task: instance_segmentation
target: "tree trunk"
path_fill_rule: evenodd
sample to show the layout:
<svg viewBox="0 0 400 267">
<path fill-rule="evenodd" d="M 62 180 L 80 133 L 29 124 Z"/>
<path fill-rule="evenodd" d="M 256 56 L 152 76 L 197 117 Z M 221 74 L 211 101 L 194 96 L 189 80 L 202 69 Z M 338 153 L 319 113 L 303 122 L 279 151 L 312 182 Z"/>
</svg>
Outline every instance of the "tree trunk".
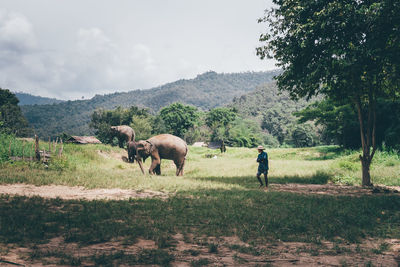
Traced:
<svg viewBox="0 0 400 267">
<path fill-rule="evenodd" d="M 362 186 L 372 186 L 370 172 L 370 167 L 371 161 L 364 155 L 365 156 L 360 156 L 360 158 L 362 166 Z"/>
<path fill-rule="evenodd" d="M 370 95 L 370 99 L 368 109 L 368 119 L 366 129 L 364 127 L 364 120 L 362 110 L 360 97 L 354 101 L 357 109 L 358 117 L 360 128 L 361 141 L 362 149 L 363 153 L 360 157 L 362 168 L 362 186 L 372 186 L 370 172 L 370 166 L 371 162 L 376 150 L 375 133 L 376 121 L 375 98 Z M 370 150 L 372 145 L 372 151 Z"/>
</svg>

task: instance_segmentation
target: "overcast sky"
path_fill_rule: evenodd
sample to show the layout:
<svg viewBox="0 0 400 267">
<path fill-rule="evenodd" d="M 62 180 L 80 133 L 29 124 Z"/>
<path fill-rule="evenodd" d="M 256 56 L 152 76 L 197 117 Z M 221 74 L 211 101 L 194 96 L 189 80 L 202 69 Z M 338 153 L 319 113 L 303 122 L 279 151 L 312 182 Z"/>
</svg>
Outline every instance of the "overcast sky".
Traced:
<svg viewBox="0 0 400 267">
<path fill-rule="evenodd" d="M 218 72 L 264 71 L 274 69 L 274 62 L 265 60 L 261 61 L 255 54 L 255 48 L 259 45 L 258 38 L 265 25 L 258 24 L 257 20 L 271 4 L 271 0 L 101 0 L 1 0 L 0 11 L 0 87 L 37 95 L 67 99 L 88 98 L 97 94 L 101 94 L 138 89 L 146 89 L 184 78 L 193 78 L 198 74 L 211 70 Z"/>
</svg>

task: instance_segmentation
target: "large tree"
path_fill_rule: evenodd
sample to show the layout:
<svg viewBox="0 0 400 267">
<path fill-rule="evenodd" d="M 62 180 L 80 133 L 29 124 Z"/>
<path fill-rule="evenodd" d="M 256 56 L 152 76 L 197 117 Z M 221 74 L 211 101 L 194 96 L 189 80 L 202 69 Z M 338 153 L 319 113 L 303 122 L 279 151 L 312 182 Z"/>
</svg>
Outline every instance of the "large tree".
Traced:
<svg viewBox="0 0 400 267">
<path fill-rule="evenodd" d="M 32 132 L 31 128 L 29 128 L 27 121 L 23 115 L 19 106 L 18 105 L 19 101 L 17 97 L 12 92 L 7 89 L 0 89 L 0 131 L 9 134 L 14 134 L 17 136 L 29 136 Z"/>
<path fill-rule="evenodd" d="M 362 166 L 362 185 L 371 185 L 370 172 L 370 165 L 376 150 L 376 142 L 375 138 L 377 101 L 378 97 L 392 97 L 399 96 L 400 40 L 400 2 L 396 0 L 273 0 L 274 5 L 259 22 L 265 22 L 269 26 L 267 32 L 259 36 L 263 46 L 257 48 L 257 53 L 262 59 L 266 57 L 275 59 L 283 71 L 277 78 L 277 83 L 280 89 L 289 91 L 292 98 L 311 97 L 318 94 L 323 94 L 332 99 L 346 103 L 351 103 L 355 109 L 359 123 L 362 148 L 362 154 L 360 158 Z"/>
<path fill-rule="evenodd" d="M 196 107 L 180 104 L 182 103 L 174 103 L 160 110 L 159 116 L 163 121 L 168 132 L 179 137 L 183 138 L 185 134 L 189 128 L 193 127 L 199 118 L 199 115 Z"/>
<path fill-rule="evenodd" d="M 223 141 L 228 134 L 232 122 L 236 119 L 237 115 L 237 110 L 234 108 L 221 107 L 215 108 L 210 110 L 207 114 L 205 120 L 206 125 L 210 128 L 212 133 L 211 137 L 212 141 Z"/>
</svg>

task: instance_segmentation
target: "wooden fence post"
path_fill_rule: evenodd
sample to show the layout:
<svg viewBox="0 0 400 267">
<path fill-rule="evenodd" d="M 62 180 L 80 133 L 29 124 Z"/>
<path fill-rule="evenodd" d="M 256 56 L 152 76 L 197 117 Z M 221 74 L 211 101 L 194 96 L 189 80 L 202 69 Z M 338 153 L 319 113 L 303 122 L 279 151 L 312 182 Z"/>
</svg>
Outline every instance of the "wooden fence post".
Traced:
<svg viewBox="0 0 400 267">
<path fill-rule="evenodd" d="M 10 139 L 9 148 L 9 152 L 8 155 L 10 159 L 11 156 L 11 147 L 12 139 Z"/>
<path fill-rule="evenodd" d="M 39 138 L 36 134 L 35 136 L 35 156 L 37 161 L 40 161 L 40 157 L 39 146 Z"/>
<path fill-rule="evenodd" d="M 34 160 L 33 159 L 34 149 L 34 142 L 32 142 L 30 153 L 30 161 Z"/>
<path fill-rule="evenodd" d="M 22 160 L 26 159 L 25 158 L 24 155 L 25 141 L 21 141 L 23 142 L 22 145 Z"/>
<path fill-rule="evenodd" d="M 49 152 L 51 155 L 51 139 L 49 136 L 49 142 L 48 140 L 49 146 Z"/>
<path fill-rule="evenodd" d="M 58 153 L 59 158 L 61 158 L 63 150 L 63 142 L 61 138 L 60 140 L 60 144 L 61 146 Z"/>
<path fill-rule="evenodd" d="M 58 136 L 53 142 L 53 147 L 54 153 L 56 153 L 58 140 Z"/>
</svg>

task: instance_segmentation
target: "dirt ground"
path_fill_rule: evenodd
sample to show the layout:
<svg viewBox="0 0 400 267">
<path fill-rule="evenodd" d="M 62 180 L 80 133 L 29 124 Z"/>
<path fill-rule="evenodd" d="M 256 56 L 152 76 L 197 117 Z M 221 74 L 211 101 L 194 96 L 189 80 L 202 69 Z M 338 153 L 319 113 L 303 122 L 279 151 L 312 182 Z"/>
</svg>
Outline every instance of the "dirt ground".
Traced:
<svg viewBox="0 0 400 267">
<path fill-rule="evenodd" d="M 254 247 L 236 237 L 222 237 L 218 238 L 187 236 L 176 234 L 171 246 L 166 249 L 173 255 L 175 259 L 171 266 L 201 266 L 204 262 L 211 266 L 400 266 L 400 239 L 366 239 L 358 244 L 324 242 L 317 244 L 294 242 L 274 242 Z M 81 246 L 75 243 L 66 243 L 62 237 L 52 238 L 47 244 L 42 244 L 35 247 L 20 247 L 14 244 L 0 244 L 0 266 L 15 266 L 19 265 L 32 266 L 59 266 L 63 255 L 67 254 L 71 257 L 82 259 L 81 265 L 93 266 L 93 262 L 87 261 L 91 255 L 111 254 L 123 251 L 124 255 L 135 254 L 144 249 L 158 249 L 156 243 L 151 240 L 138 239 L 134 244 L 127 244 L 121 240 L 85 246 Z M 168 193 L 145 190 L 140 191 L 121 189 L 86 189 L 82 187 L 71 187 L 54 185 L 44 186 L 38 186 L 23 184 L 14 184 L 10 185 L 0 185 L 0 194 L 32 196 L 40 196 L 45 198 L 82 199 L 92 200 L 97 199 L 113 199 L 120 200 L 132 198 L 169 198 Z M 330 185 L 272 184 L 269 191 L 281 191 L 309 194 L 346 195 L 381 194 L 399 194 L 400 187 L 379 187 L 371 189 L 353 186 Z M 43 255 L 49 255 L 36 260 L 29 257 L 33 252 Z M 215 244 L 214 249 L 210 251 L 210 244 Z M 381 244 L 385 244 L 386 249 L 380 249 Z"/>
<path fill-rule="evenodd" d="M 171 266 L 201 266 L 195 264 L 205 260 L 211 266 L 376 266 L 395 267 L 400 265 L 400 239 L 375 240 L 369 239 L 360 244 L 340 244 L 340 247 L 330 242 L 324 242 L 318 245 L 314 244 L 297 242 L 279 242 L 253 247 L 236 237 L 206 238 L 196 238 L 192 236 L 185 237 L 181 234 L 175 234 L 173 245 L 167 249 L 175 258 Z M 62 237 L 51 239 L 49 243 L 30 248 L 0 245 L 0 266 L 14 266 L 18 265 L 33 266 L 63 266 L 60 263 L 65 256 L 81 259 L 80 266 L 94 266 L 89 259 L 93 255 L 111 254 L 123 251 L 124 255 L 134 255 L 145 249 L 157 249 L 155 242 L 151 240 L 138 239 L 134 245 L 128 245 L 119 240 L 86 246 L 80 246 L 75 243 L 65 243 Z M 373 252 L 379 249 L 377 244 L 384 243 L 388 244 L 388 250 L 381 252 Z M 36 259 L 28 258 L 32 253 L 36 254 L 49 255 Z M 204 244 L 216 244 L 216 249 L 210 253 L 210 247 Z"/>
<path fill-rule="evenodd" d="M 141 191 L 115 188 L 109 189 L 86 189 L 83 187 L 73 187 L 57 185 L 37 186 L 26 184 L 4 184 L 0 186 L 0 194 L 31 196 L 39 196 L 45 198 L 58 198 L 70 200 L 75 199 L 98 200 L 96 199 L 122 200 L 132 198 L 150 198 L 154 197 L 161 198 L 168 198 L 169 194 L 164 192 L 160 192 L 148 190 L 143 190 Z M 338 195 L 347 195 L 354 196 L 378 194 L 400 194 L 400 187 L 379 186 L 372 189 L 358 186 L 349 186 L 330 184 L 319 185 L 313 184 L 271 184 L 269 191 L 292 192 L 292 193 L 311 194 Z"/>
<path fill-rule="evenodd" d="M 68 200 L 77 199 L 96 200 L 100 199 L 117 200 L 123 200 L 131 198 L 152 198 L 150 197 L 166 198 L 170 195 L 166 193 L 147 190 L 140 191 L 115 188 L 109 189 L 86 189 L 83 187 L 73 187 L 57 185 L 37 186 L 25 184 L 9 184 L 7 185 L 0 185 L 0 194 L 31 196 L 39 196 L 45 198 L 59 198 Z"/>
</svg>

